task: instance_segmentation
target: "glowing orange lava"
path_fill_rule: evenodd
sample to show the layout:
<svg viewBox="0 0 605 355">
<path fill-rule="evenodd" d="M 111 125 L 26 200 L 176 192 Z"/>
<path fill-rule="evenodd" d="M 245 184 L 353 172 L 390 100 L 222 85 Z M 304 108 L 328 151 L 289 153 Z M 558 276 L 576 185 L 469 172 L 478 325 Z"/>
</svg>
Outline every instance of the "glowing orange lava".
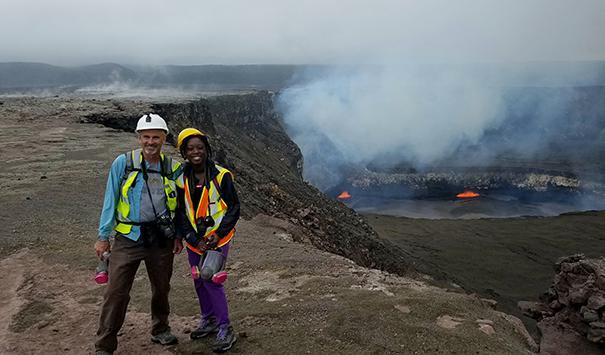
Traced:
<svg viewBox="0 0 605 355">
<path fill-rule="evenodd" d="M 457 198 L 475 198 L 480 196 L 480 194 L 472 191 L 465 191 L 456 195 Z"/>
<path fill-rule="evenodd" d="M 340 194 L 339 194 L 337 198 L 341 200 L 346 200 L 352 197 L 351 196 L 347 191 L 344 191 Z"/>
</svg>

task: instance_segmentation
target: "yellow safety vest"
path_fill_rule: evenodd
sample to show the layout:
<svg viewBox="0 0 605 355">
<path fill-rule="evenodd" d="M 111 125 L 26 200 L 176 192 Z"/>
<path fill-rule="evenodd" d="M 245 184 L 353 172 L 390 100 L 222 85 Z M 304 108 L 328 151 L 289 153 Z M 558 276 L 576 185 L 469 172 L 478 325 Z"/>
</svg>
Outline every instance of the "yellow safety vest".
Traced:
<svg viewBox="0 0 605 355">
<path fill-rule="evenodd" d="M 134 224 L 139 223 L 134 221 L 129 215 L 130 211 L 129 196 L 132 186 L 141 170 L 142 154 L 140 148 L 124 154 L 126 157 L 126 166 L 121 185 L 119 190 L 120 196 L 117 207 L 117 223 L 115 230 L 122 234 L 129 234 Z M 166 204 L 172 218 L 174 218 L 177 202 L 177 186 L 183 186 L 175 176 L 177 171 L 182 164 L 161 153 L 161 170 L 160 172 L 164 186 L 164 190 L 166 197 Z"/>
<path fill-rule="evenodd" d="M 206 238 L 213 234 L 219 227 L 228 207 L 224 200 L 221 198 L 219 188 L 225 174 L 232 174 L 228 169 L 215 165 L 220 173 L 211 181 L 207 182 L 203 189 L 201 198 L 196 209 L 193 204 L 189 187 L 189 182 L 188 177 L 184 177 L 184 200 L 187 216 L 191 226 L 197 233 L 197 225 L 196 221 L 209 215 L 213 218 L 215 222 L 213 227 L 208 227 L 203 237 Z M 235 227 L 228 234 L 219 240 L 218 247 L 224 246 L 231 240 L 235 232 Z M 185 242 L 187 247 L 198 254 L 202 254 L 202 251 Z"/>
</svg>

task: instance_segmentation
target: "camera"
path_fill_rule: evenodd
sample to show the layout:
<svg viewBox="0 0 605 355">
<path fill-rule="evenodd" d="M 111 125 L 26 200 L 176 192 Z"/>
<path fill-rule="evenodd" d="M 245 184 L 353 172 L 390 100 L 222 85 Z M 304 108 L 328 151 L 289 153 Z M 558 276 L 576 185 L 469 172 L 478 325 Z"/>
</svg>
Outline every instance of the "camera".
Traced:
<svg viewBox="0 0 605 355">
<path fill-rule="evenodd" d="M 199 236 L 203 237 L 205 233 L 207 228 L 213 227 L 215 224 L 215 222 L 212 216 L 207 216 L 203 218 L 197 219 L 196 224 L 197 229 L 198 233 Z"/>
<path fill-rule="evenodd" d="M 160 235 L 167 239 L 173 239 L 175 236 L 176 232 L 174 224 L 171 218 L 168 214 L 164 214 L 164 215 L 159 216 L 156 222 Z"/>
<path fill-rule="evenodd" d="M 205 226 L 206 227 L 213 227 L 215 224 L 215 222 L 212 216 L 207 216 L 201 220 L 204 222 L 202 222 Z"/>
</svg>

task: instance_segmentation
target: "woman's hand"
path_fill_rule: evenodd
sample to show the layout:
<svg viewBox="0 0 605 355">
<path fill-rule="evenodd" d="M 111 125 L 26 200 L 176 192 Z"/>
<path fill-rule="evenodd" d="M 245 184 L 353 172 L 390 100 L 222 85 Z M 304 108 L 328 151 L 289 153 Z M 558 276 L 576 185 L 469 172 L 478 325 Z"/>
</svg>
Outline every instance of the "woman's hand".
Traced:
<svg viewBox="0 0 605 355">
<path fill-rule="evenodd" d="M 217 234 L 212 234 L 209 236 L 204 240 L 200 242 L 199 249 L 204 252 L 204 251 L 216 248 L 220 239 Z"/>
</svg>

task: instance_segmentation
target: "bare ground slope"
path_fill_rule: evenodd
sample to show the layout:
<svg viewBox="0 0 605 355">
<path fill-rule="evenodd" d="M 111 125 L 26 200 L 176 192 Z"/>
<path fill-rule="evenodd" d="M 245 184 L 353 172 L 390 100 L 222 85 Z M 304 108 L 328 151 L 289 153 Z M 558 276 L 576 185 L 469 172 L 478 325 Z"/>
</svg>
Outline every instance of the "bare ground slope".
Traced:
<svg viewBox="0 0 605 355">
<path fill-rule="evenodd" d="M 521 300 L 535 300 L 548 289 L 553 280 L 555 262 L 562 257 L 579 253 L 596 258 L 605 256 L 605 211 L 591 211 L 565 214 L 555 217 L 526 217 L 503 219 L 456 220 L 452 219 L 430 220 L 374 215 L 366 215 L 367 220 L 382 237 L 402 246 L 423 261 L 415 266 L 422 271 L 436 277 L 454 282 L 467 290 L 498 300 L 502 309 L 510 313 L 521 315 L 516 303 Z"/>
<path fill-rule="evenodd" d="M 9 354 L 86 353 L 91 351 L 103 288 L 92 282 L 95 259 L 92 251 L 109 163 L 117 154 L 137 146 L 133 134 L 81 122 L 81 118 L 89 113 L 116 110 L 116 103 L 110 101 L 51 98 L 2 98 L 0 108 L 0 207 L 0 352 Z M 269 354 L 290 353 L 517 354 L 528 353 L 525 338 L 506 315 L 493 310 L 478 298 L 429 286 L 421 281 L 363 268 L 344 258 L 318 250 L 310 244 L 292 242 L 306 232 L 286 221 L 262 215 L 240 222 L 229 265 L 230 279 L 227 286 L 233 323 L 241 338 L 232 353 Z M 172 325 L 182 344 L 164 349 L 149 342 L 149 285 L 142 266 L 131 293 L 132 299 L 120 342 L 118 354 L 208 354 L 206 341 L 192 342 L 187 338 L 198 312 L 185 257 L 181 255 L 175 261 L 172 298 L 173 312 Z M 143 102 L 121 102 L 132 109 L 144 111 L 148 104 Z M 492 324 L 496 333 L 490 334 L 485 324 Z"/>
</svg>

